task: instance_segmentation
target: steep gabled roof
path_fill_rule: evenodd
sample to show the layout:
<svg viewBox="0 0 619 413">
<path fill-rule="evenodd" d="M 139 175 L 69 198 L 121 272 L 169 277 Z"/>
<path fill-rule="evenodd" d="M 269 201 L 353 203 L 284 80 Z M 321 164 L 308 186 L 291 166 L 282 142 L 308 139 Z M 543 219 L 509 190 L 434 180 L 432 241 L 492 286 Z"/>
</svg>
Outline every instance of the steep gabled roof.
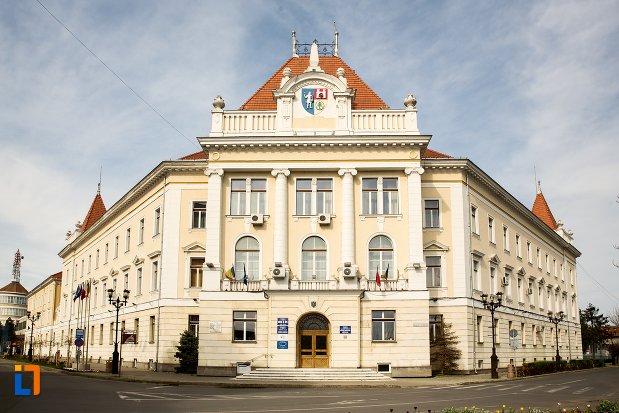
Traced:
<svg viewBox="0 0 619 413">
<path fill-rule="evenodd" d="M 536 197 L 532 208 L 532 212 L 543 222 L 551 228 L 551 229 L 556 230 L 558 227 L 557 223 L 542 193 L 538 182 L 538 188 Z"/>
<path fill-rule="evenodd" d="M 82 231 L 85 231 L 104 215 L 106 211 L 106 209 L 99 191 L 98 191 L 83 222 L 82 227 Z"/>
<path fill-rule="evenodd" d="M 179 158 L 179 160 L 204 160 L 208 159 L 208 158 L 207 154 L 203 151 L 197 151 L 199 152 L 192 153 Z"/>
<path fill-rule="evenodd" d="M 320 68 L 326 73 L 335 76 L 337 69 L 341 67 L 345 70 L 345 75 L 349 87 L 356 90 L 355 98 L 352 104 L 352 110 L 372 110 L 389 109 L 388 105 L 339 57 L 335 56 L 320 56 L 319 63 Z M 276 104 L 272 92 L 279 88 L 281 79 L 283 78 L 283 70 L 287 67 L 292 70 L 292 77 L 302 74 L 309 67 L 309 56 L 293 57 L 289 59 L 269 78 L 265 84 L 261 87 L 241 106 L 240 110 L 276 110 Z"/>
<path fill-rule="evenodd" d="M 421 157 L 426 159 L 429 158 L 453 158 L 450 156 L 442 153 L 428 148 L 422 151 Z"/>
</svg>

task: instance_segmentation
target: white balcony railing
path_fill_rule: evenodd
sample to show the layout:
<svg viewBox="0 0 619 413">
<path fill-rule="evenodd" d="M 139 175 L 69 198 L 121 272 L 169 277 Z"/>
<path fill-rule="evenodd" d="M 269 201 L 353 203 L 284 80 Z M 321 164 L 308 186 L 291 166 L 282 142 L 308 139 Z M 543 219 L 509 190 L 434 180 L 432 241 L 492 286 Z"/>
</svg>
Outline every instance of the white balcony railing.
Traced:
<svg viewBox="0 0 619 413">
<path fill-rule="evenodd" d="M 344 290 L 356 289 L 374 292 L 389 291 L 404 291 L 408 290 L 408 280 L 404 278 L 393 280 L 382 280 L 379 287 L 375 280 L 362 278 L 353 286 L 349 283 L 338 282 L 336 279 L 324 280 L 303 280 L 293 279 L 288 281 L 288 289 L 298 291 L 321 291 Z M 234 280 L 222 279 L 222 291 L 241 292 L 250 292 L 267 291 L 271 288 L 268 280 L 247 281 L 247 285 L 241 280 Z M 280 290 L 281 286 L 275 288 Z"/>
<path fill-rule="evenodd" d="M 222 287 L 223 291 L 252 291 L 252 292 L 265 290 L 264 289 L 261 281 L 248 281 L 246 286 L 242 280 L 228 280 L 226 279 L 222 281 Z"/>
<path fill-rule="evenodd" d="M 260 132 L 271 132 L 276 130 L 276 124 L 277 114 L 273 111 L 266 112 L 242 111 L 230 111 L 223 114 L 223 133 L 237 133 Z"/>
<path fill-rule="evenodd" d="M 406 124 L 406 112 L 401 110 L 383 110 L 379 111 L 352 111 L 352 128 L 354 131 L 373 132 L 391 132 L 398 131 L 400 132 L 407 131 Z"/>
</svg>

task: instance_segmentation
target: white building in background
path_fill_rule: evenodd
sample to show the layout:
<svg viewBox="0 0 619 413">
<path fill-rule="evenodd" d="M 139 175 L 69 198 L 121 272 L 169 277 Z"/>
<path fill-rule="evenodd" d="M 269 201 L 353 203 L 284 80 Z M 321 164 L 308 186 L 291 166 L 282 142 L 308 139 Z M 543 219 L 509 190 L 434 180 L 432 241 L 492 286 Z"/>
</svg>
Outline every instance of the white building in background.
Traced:
<svg viewBox="0 0 619 413">
<path fill-rule="evenodd" d="M 199 336 L 199 375 L 233 375 L 238 362 L 249 362 L 255 367 L 284 367 L 375 368 L 397 377 L 430 375 L 430 343 L 446 322 L 457 332 L 463 354 L 458 367 L 464 371 L 489 368 L 492 339 L 490 314 L 479 301 L 482 293 L 504 292 L 504 305 L 497 310 L 497 350 L 502 368 L 506 363 L 550 359 L 556 354 L 553 326 L 546 313 L 562 311 L 568 315 L 558 328 L 560 352 L 564 358 L 582 358 L 577 304 L 576 258 L 580 255 L 569 232 L 555 221 L 540 191 L 530 211 L 468 159 L 453 158 L 427 148 L 432 137 L 418 131 L 416 97 L 406 96 L 403 109 L 391 109 L 338 55 L 337 39 L 333 45 L 308 46 L 309 56 L 300 56 L 303 45 L 293 44 L 294 53 L 239 110 L 224 110 L 224 100 L 218 96 L 213 103 L 211 132 L 198 140 L 204 152 L 161 163 L 107 211 L 98 193 L 84 223 L 68 237 L 66 247 L 60 253 L 64 263 L 60 317 L 65 356 L 76 353 L 71 343 L 77 327 L 86 329 L 87 353 L 93 363 L 111 358 L 115 331 L 113 307 L 107 303 L 107 289 L 130 290 L 129 302 L 120 312 L 120 328 L 137 331 L 137 343 L 122 346 L 124 364 L 171 370 L 180 333 L 188 327 Z M 91 281 L 90 297 L 73 299 L 77 286 Z M 520 348 L 515 352 L 509 346 L 508 332 L 516 330 Z"/>
</svg>

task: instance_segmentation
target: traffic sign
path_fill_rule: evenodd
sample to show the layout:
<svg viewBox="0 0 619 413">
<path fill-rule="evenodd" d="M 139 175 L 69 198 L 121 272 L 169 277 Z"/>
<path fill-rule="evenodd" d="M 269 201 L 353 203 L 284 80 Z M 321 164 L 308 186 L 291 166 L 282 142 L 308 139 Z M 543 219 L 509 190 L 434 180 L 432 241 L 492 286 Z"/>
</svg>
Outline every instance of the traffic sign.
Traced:
<svg viewBox="0 0 619 413">
<path fill-rule="evenodd" d="M 80 347 L 84 345 L 84 340 L 81 338 L 76 338 L 74 342 L 74 344 L 78 347 Z"/>
<path fill-rule="evenodd" d="M 80 328 L 76 329 L 76 338 L 80 338 L 83 339 L 84 337 L 84 329 Z"/>
</svg>

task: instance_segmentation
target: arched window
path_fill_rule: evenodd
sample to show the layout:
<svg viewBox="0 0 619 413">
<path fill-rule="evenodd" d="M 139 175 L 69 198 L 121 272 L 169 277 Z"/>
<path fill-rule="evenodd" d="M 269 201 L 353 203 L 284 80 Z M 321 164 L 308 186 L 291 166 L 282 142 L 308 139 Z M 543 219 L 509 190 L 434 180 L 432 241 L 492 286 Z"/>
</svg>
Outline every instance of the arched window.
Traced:
<svg viewBox="0 0 619 413">
<path fill-rule="evenodd" d="M 378 235 L 371 239 L 369 245 L 369 273 L 368 275 L 371 280 L 377 270 L 381 276 L 384 277 L 386 273 L 388 279 L 396 279 L 396 270 L 394 263 L 393 244 L 389 237 L 382 235 Z"/>
<path fill-rule="evenodd" d="M 327 250 L 325 241 L 317 236 L 312 236 L 305 240 L 302 245 L 302 280 L 326 280 L 327 270 L 326 257 L 327 259 Z"/>
<path fill-rule="evenodd" d="M 245 272 L 247 275 L 247 280 L 258 280 L 260 272 L 259 265 L 259 256 L 260 250 L 258 241 L 254 238 L 249 236 L 244 236 L 237 241 L 235 248 L 235 262 L 234 266 L 235 272 L 235 278 L 238 280 L 243 280 Z"/>
</svg>

